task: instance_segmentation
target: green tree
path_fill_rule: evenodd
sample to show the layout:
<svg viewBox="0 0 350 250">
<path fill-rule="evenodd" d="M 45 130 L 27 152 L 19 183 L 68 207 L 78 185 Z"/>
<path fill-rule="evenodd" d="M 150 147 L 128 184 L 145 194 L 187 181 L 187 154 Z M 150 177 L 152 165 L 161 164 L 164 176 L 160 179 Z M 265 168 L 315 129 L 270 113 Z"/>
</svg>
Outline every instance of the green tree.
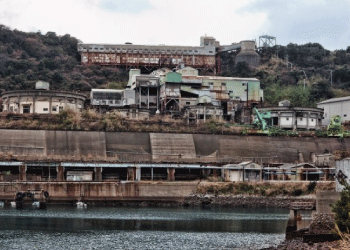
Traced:
<svg viewBox="0 0 350 250">
<path fill-rule="evenodd" d="M 311 102 L 315 102 L 326 99 L 333 98 L 334 96 L 333 92 L 331 90 L 329 81 L 327 81 L 323 80 L 312 86 L 312 88 L 310 92 L 310 100 Z"/>
<path fill-rule="evenodd" d="M 344 187 L 344 188 L 340 194 L 340 199 L 333 207 L 332 205 L 332 210 L 335 214 L 335 220 L 340 230 L 344 232 L 345 231 L 349 233 L 350 231 L 350 185 L 349 185 L 344 177 L 340 176 L 339 178 L 338 176 L 338 180 Z"/>
</svg>

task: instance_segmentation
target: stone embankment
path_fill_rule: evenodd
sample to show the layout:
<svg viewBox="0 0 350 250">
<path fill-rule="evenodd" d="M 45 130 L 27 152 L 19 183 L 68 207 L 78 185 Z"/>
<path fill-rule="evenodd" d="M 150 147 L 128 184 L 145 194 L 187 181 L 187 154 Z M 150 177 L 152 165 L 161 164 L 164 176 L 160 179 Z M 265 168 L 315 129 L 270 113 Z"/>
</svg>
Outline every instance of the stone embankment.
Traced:
<svg viewBox="0 0 350 250">
<path fill-rule="evenodd" d="M 276 247 L 274 247 L 264 248 L 260 250 L 325 250 L 342 249 L 340 248 L 339 247 L 339 242 L 337 241 L 330 242 L 314 243 L 304 243 L 302 238 L 297 238 L 295 239 L 286 241 Z"/>
<path fill-rule="evenodd" d="M 244 195 L 204 195 L 196 194 L 188 197 L 184 199 L 183 205 L 188 206 L 198 206 L 203 205 L 217 207 L 274 207 L 289 208 L 291 202 L 299 201 L 308 202 L 314 202 L 316 198 L 312 195 L 304 196 L 300 197 L 280 196 L 268 197 L 264 196 Z"/>
</svg>

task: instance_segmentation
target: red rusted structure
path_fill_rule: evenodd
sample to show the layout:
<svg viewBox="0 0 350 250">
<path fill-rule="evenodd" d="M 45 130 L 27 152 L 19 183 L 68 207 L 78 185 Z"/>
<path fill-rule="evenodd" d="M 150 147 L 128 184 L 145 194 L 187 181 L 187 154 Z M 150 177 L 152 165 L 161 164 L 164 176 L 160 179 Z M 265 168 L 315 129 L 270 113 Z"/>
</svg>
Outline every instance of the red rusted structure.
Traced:
<svg viewBox="0 0 350 250">
<path fill-rule="evenodd" d="M 242 47 L 241 55 L 245 53 L 244 47 L 251 48 L 254 58 L 258 58 L 253 62 L 258 62 L 259 56 L 254 50 L 255 41 L 245 41 L 225 46 L 220 46 L 218 41 L 216 41 L 214 37 L 201 37 L 200 46 L 178 46 L 156 45 L 134 45 L 129 43 L 116 45 L 106 44 L 78 44 L 78 50 L 81 54 L 81 63 L 84 65 L 111 65 L 128 69 L 133 68 L 138 68 L 148 72 L 161 68 L 174 68 L 183 65 L 198 69 L 203 73 L 209 73 L 218 74 L 221 70 L 221 64 L 220 53 L 238 49 Z M 251 60 L 247 61 L 249 65 Z M 244 56 L 241 60 L 245 60 Z M 251 66 L 257 66 L 255 64 Z"/>
</svg>

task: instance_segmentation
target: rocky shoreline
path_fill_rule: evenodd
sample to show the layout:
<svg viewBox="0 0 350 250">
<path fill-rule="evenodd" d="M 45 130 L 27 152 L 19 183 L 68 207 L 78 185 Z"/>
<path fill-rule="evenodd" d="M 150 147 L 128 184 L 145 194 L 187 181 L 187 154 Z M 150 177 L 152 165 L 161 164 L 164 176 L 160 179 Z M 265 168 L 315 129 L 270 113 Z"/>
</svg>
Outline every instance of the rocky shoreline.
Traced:
<svg viewBox="0 0 350 250">
<path fill-rule="evenodd" d="M 302 238 L 298 238 L 291 240 L 287 240 L 275 247 L 271 247 L 260 249 L 263 250 L 312 250 L 328 250 L 339 249 L 339 242 L 337 241 L 328 242 L 312 243 L 304 243 Z"/>
</svg>

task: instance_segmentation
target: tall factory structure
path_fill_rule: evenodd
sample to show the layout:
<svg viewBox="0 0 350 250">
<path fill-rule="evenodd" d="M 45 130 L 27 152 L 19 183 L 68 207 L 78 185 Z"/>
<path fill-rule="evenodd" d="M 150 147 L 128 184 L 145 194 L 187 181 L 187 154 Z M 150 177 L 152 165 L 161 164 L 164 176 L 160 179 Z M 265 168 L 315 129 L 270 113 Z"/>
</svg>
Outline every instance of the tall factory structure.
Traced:
<svg viewBox="0 0 350 250">
<path fill-rule="evenodd" d="M 221 72 L 221 63 L 220 54 L 226 52 L 240 50 L 236 58 L 237 62 L 242 61 L 246 62 L 252 67 L 258 66 L 260 57 L 255 50 L 255 41 L 243 41 L 229 45 L 222 46 L 214 37 L 205 36 L 200 38 L 200 46 L 179 46 L 157 45 L 134 45 L 130 43 L 116 45 L 106 44 L 90 44 L 78 43 L 78 50 L 81 55 L 81 64 L 86 65 L 110 65 L 127 68 L 125 69 L 138 68 L 145 72 L 150 72 L 157 69 L 166 67 L 169 68 L 178 68 L 182 66 L 187 66 L 197 69 L 203 73 L 211 73 L 216 74 Z"/>
</svg>

